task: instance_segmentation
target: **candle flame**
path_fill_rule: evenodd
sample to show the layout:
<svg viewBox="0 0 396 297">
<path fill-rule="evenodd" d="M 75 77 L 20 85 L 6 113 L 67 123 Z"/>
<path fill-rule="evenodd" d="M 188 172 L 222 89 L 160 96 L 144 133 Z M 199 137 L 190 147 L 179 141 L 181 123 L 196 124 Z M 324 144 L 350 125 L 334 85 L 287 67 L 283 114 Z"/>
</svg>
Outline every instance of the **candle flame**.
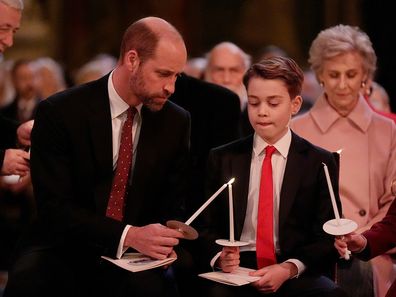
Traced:
<svg viewBox="0 0 396 297">
<path fill-rule="evenodd" d="M 344 149 L 340 149 L 336 151 L 336 152 L 340 155 L 343 150 Z"/>
<path fill-rule="evenodd" d="M 235 180 L 235 178 L 233 178 L 226 184 L 231 185 Z"/>
</svg>

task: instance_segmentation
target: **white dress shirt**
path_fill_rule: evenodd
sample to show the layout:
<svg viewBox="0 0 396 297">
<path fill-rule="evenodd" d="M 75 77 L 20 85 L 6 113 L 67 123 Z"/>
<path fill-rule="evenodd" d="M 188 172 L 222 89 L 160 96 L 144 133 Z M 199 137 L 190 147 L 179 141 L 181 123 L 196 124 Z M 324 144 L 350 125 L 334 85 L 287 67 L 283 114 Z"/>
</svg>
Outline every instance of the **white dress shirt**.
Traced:
<svg viewBox="0 0 396 297">
<path fill-rule="evenodd" d="M 122 127 L 126 120 L 127 116 L 127 111 L 130 106 L 120 97 L 114 87 L 112 79 L 113 75 L 112 71 L 108 80 L 108 88 L 110 104 L 110 108 L 112 124 L 112 140 L 113 162 L 113 170 L 116 169 L 121 138 Z M 132 175 L 136 157 L 136 153 L 137 145 L 139 138 L 142 121 L 141 112 L 142 104 L 138 104 L 140 105 L 136 106 L 137 112 L 134 117 L 132 126 L 133 152 L 132 166 L 129 180 L 131 180 Z M 117 251 L 116 257 L 120 258 L 127 248 L 124 248 L 124 241 L 128 231 L 131 226 L 127 225 L 123 231 Z"/>
</svg>

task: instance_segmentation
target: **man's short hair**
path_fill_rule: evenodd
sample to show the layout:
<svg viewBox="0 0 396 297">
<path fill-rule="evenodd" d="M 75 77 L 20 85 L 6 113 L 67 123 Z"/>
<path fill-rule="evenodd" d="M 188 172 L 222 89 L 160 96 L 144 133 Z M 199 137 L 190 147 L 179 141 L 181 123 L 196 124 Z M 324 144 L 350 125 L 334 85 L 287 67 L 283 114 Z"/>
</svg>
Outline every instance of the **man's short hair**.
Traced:
<svg viewBox="0 0 396 297">
<path fill-rule="evenodd" d="M 23 0 L 0 0 L 0 3 L 2 3 L 10 7 L 14 8 L 18 10 L 23 10 L 24 6 Z"/>
<path fill-rule="evenodd" d="M 159 37 L 151 28 L 141 21 L 137 21 L 129 26 L 125 32 L 122 41 L 120 51 L 120 59 L 122 60 L 126 52 L 132 49 L 136 50 L 142 63 L 154 56 L 157 45 L 158 45 Z"/>
</svg>

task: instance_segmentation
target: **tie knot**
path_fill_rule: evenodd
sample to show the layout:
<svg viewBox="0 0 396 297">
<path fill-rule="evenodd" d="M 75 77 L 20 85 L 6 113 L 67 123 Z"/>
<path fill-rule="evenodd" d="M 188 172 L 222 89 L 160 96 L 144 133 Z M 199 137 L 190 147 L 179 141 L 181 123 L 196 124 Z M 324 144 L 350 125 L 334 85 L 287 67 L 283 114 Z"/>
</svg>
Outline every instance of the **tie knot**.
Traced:
<svg viewBox="0 0 396 297">
<path fill-rule="evenodd" d="M 127 120 L 128 120 L 132 119 L 133 121 L 133 118 L 137 111 L 135 107 L 129 107 L 127 110 Z"/>
<path fill-rule="evenodd" d="M 276 148 L 273 146 L 268 145 L 265 149 L 265 158 L 271 158 L 272 154 L 276 151 Z"/>
</svg>

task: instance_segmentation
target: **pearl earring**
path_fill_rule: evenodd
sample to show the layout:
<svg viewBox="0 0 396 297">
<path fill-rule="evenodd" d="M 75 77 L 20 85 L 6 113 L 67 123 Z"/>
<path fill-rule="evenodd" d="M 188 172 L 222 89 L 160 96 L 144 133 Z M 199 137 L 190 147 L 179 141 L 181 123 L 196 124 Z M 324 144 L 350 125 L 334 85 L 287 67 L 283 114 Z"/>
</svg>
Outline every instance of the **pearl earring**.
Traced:
<svg viewBox="0 0 396 297">
<path fill-rule="evenodd" d="M 365 81 L 362 81 L 361 83 L 361 87 L 364 88 L 365 88 L 366 85 Z"/>
<path fill-rule="evenodd" d="M 324 82 L 321 81 L 319 84 L 323 89 L 324 86 Z"/>
</svg>

